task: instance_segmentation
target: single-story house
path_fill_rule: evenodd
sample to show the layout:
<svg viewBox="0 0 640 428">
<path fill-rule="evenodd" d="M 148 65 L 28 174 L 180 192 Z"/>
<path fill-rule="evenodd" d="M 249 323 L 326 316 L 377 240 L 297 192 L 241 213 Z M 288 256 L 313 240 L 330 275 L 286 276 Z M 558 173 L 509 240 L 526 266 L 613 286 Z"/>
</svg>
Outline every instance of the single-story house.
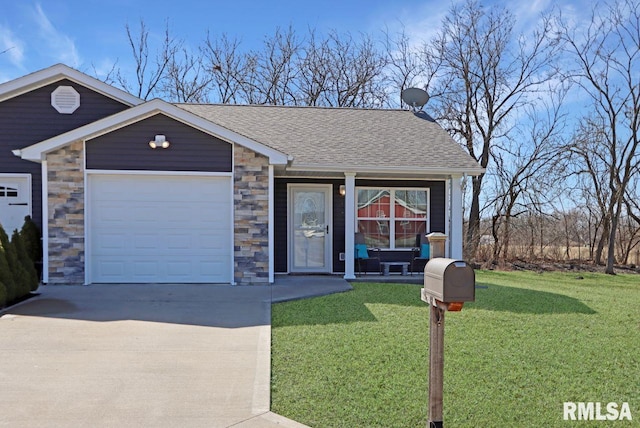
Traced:
<svg viewBox="0 0 640 428">
<path fill-rule="evenodd" d="M 69 67 L 59 64 L 0 85 L 0 221 L 8 231 L 20 226 L 25 215 L 31 215 L 43 233 L 43 282 L 50 284 L 131 283 L 194 283 L 271 284 L 276 274 L 312 273 L 343 274 L 346 279 L 354 278 L 354 238 L 357 231 L 390 258 L 406 257 L 418 233 L 443 232 L 448 235 L 447 256 L 462 257 L 462 177 L 481 174 L 482 168 L 452 140 L 440 126 L 422 111 L 238 105 L 174 104 L 157 99 L 145 101 Z"/>
</svg>

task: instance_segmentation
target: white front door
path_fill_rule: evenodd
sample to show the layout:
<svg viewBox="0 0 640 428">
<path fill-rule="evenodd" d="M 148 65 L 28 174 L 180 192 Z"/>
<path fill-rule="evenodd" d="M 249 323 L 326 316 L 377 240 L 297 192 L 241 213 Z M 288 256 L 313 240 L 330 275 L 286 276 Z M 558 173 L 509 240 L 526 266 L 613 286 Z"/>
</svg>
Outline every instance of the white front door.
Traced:
<svg viewBox="0 0 640 428">
<path fill-rule="evenodd" d="M 10 239 L 14 229 L 20 230 L 24 223 L 24 217 L 31 214 L 31 193 L 29 176 L 12 176 L 0 174 L 0 223 Z"/>
<path fill-rule="evenodd" d="M 332 226 L 331 205 L 332 185 L 290 185 L 289 190 L 289 271 L 294 272 L 327 273 L 332 271 L 331 260 L 331 230 Z"/>
</svg>

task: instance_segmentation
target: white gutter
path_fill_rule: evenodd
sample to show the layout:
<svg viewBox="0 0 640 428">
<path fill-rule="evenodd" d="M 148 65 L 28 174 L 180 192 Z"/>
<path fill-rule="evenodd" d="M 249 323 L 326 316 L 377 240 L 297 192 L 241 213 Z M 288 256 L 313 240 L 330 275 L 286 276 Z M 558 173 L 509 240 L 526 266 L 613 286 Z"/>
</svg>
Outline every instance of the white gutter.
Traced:
<svg viewBox="0 0 640 428">
<path fill-rule="evenodd" d="M 287 167 L 287 172 L 330 172 L 343 174 L 348 173 L 357 173 L 358 175 L 367 174 L 378 174 L 401 173 L 407 175 L 463 175 L 478 176 L 486 171 L 479 166 L 476 168 L 449 168 L 445 167 L 435 168 L 415 168 L 398 166 L 378 167 L 377 166 L 371 167 L 364 166 L 350 167 L 331 165 L 324 165 L 320 166 L 316 164 L 310 165 L 297 164 L 292 167 Z"/>
</svg>

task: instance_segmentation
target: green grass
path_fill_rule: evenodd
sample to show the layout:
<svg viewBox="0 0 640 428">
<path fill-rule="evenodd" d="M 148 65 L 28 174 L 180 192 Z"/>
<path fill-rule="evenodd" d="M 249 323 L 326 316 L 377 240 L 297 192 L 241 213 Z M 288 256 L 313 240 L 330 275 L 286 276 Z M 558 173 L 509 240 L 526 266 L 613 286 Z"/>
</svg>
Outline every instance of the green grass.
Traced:
<svg viewBox="0 0 640 428">
<path fill-rule="evenodd" d="M 611 422 L 563 422 L 563 402 L 629 402 L 634 421 L 615 422 L 613 426 L 640 426 L 640 275 L 619 275 L 478 271 L 476 275 L 477 289 L 475 302 L 466 304 L 461 312 L 446 313 L 444 392 L 444 422 L 447 427 L 485 427 L 594 426 L 610 426 Z M 428 307 L 420 299 L 420 286 L 391 284 L 354 284 L 354 290 L 347 293 L 274 305 L 272 324 L 272 411 L 314 427 L 425 427 L 427 420 L 428 335 Z"/>
</svg>

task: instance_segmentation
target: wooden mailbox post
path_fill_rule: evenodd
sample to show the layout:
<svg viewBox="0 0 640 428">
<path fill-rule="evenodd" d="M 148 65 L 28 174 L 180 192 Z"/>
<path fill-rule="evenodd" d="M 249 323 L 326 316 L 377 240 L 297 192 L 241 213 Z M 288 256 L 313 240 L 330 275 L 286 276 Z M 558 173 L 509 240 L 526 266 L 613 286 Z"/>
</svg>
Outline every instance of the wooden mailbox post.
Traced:
<svg viewBox="0 0 640 428">
<path fill-rule="evenodd" d="M 436 258 L 430 260 L 425 267 L 424 274 L 424 287 L 421 291 L 421 299 L 430 305 L 429 374 L 429 412 L 427 428 L 443 428 L 443 382 L 444 360 L 444 325 L 446 311 L 460 311 L 465 301 L 475 301 L 475 274 L 472 268 L 464 261 L 442 258 Z"/>
</svg>

